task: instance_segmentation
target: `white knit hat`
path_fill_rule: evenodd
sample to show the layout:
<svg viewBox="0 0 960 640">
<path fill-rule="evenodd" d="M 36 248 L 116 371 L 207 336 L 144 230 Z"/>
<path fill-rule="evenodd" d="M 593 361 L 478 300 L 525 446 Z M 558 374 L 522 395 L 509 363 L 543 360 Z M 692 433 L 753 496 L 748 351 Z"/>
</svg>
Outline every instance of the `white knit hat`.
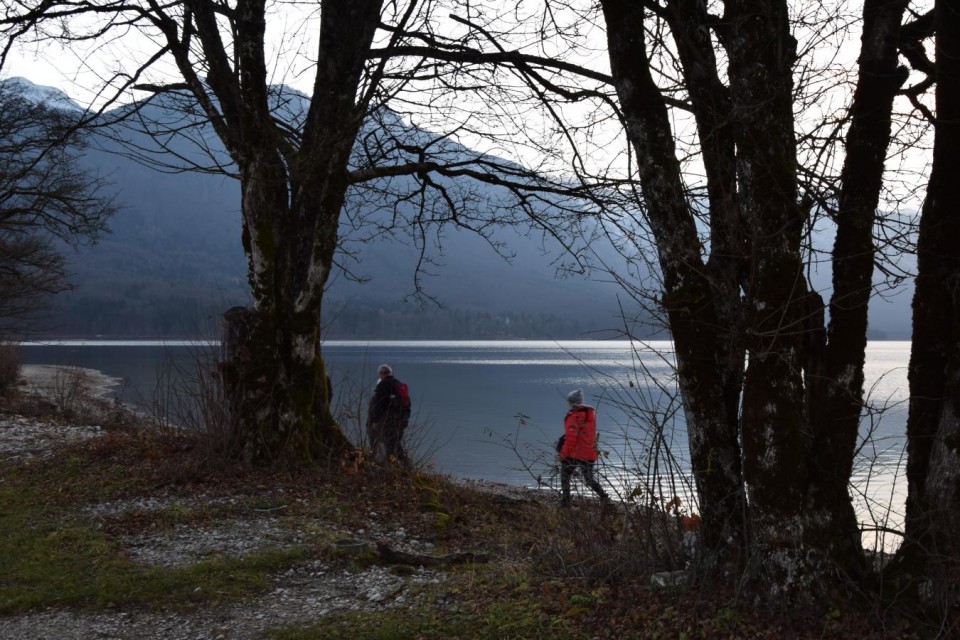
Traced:
<svg viewBox="0 0 960 640">
<path fill-rule="evenodd" d="M 582 389 L 576 389 L 569 394 L 566 399 L 569 404 L 574 405 L 578 405 L 583 403 L 584 397 Z"/>
</svg>

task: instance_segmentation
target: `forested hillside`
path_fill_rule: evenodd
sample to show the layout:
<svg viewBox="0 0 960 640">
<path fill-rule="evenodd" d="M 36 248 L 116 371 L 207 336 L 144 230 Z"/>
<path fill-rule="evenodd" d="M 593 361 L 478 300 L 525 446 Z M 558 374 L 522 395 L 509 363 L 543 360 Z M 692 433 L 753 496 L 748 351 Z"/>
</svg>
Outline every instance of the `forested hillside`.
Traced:
<svg viewBox="0 0 960 640">
<path fill-rule="evenodd" d="M 571 275 L 561 268 L 566 258 L 557 244 L 545 241 L 539 232 L 507 226 L 496 230 L 492 240 L 453 230 L 433 239 L 427 247 L 413 246 L 401 231 L 372 237 L 361 232 L 344 244 L 351 248 L 329 285 L 323 315 L 329 338 L 571 338 L 607 335 L 624 328 L 617 286 L 582 274 Z M 48 336 L 173 337 L 215 332 L 219 315 L 228 308 L 248 303 L 246 268 L 242 250 L 238 182 L 228 177 L 201 173 L 161 171 L 134 161 L 108 132 L 95 136 L 81 159 L 84 166 L 113 182 L 119 211 L 110 222 L 111 232 L 95 246 L 68 255 L 75 290 L 59 295 L 51 319 L 43 329 Z M 357 193 L 348 206 L 368 220 L 375 216 L 376 203 Z M 470 185 L 480 206 L 496 206 L 497 194 L 487 185 Z M 137 131 L 123 130 L 122 135 L 130 143 L 148 148 L 154 143 Z M 627 305 L 628 321 L 648 317 Z M 189 152 L 182 140 L 178 151 Z M 653 334 L 653 325 L 640 331 Z"/>
<path fill-rule="evenodd" d="M 422 253 L 401 233 L 344 242 L 352 251 L 331 280 L 322 317 L 331 338 L 570 338 L 614 335 L 628 323 L 635 336 L 663 335 L 654 321 L 603 275 L 570 274 L 561 267 L 568 258 L 558 245 L 524 229 L 502 228 L 494 236 L 509 260 L 496 253 L 489 242 L 467 232 L 447 231 Z M 81 158 L 83 166 L 111 180 L 120 210 L 110 222 L 111 231 L 94 247 L 67 252 L 74 290 L 57 296 L 51 318 L 36 330 L 47 336 L 174 337 L 217 332 L 218 317 L 225 309 L 248 302 L 246 267 L 240 241 L 239 184 L 230 177 L 200 173 L 161 171 L 134 161 L 110 135 L 97 135 Z M 877 300 L 871 308 L 870 333 L 872 339 L 907 339 L 911 286 Z M 66 95 L 23 79 L 13 79 L 39 99 L 66 109 L 76 108 Z M 153 143 L 141 133 L 125 129 L 122 136 L 147 149 Z M 347 207 L 369 209 L 373 205 L 358 198 Z M 812 276 L 827 290 L 829 273 Z M 487 185 L 474 185 L 483 196 Z"/>
</svg>

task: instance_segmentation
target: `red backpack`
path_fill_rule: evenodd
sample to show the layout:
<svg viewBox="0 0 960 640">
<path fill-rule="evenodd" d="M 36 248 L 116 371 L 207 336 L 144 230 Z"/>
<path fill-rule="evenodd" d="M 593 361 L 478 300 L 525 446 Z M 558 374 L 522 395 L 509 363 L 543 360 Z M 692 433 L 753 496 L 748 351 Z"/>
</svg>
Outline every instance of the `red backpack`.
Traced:
<svg viewBox="0 0 960 640">
<path fill-rule="evenodd" d="M 396 408 L 399 409 L 401 416 L 401 424 L 407 427 L 411 414 L 411 403 L 407 384 L 397 380 L 394 386 L 395 396 L 391 396 L 391 403 L 395 403 Z"/>
</svg>

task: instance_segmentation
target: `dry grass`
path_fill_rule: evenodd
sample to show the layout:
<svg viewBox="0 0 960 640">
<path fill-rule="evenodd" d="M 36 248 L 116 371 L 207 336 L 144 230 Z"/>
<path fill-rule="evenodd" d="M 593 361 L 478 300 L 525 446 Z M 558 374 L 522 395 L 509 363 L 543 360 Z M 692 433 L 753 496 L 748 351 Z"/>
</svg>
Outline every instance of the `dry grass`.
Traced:
<svg viewBox="0 0 960 640">
<path fill-rule="evenodd" d="M 140 595 L 122 600 L 132 607 L 159 597 L 170 606 L 196 606 L 196 596 L 179 588 L 197 578 L 198 572 L 131 574 L 129 566 L 119 560 L 114 538 L 168 525 L 171 518 L 196 524 L 221 515 L 216 508 L 105 519 L 96 532 L 76 528 L 76 505 L 159 495 L 200 498 L 205 495 L 233 495 L 266 501 L 282 496 L 291 517 L 336 530 L 406 530 L 411 537 L 434 540 L 438 551 L 483 551 L 494 557 L 493 563 L 452 569 L 443 606 L 429 605 L 414 610 L 360 614 L 326 620 L 322 626 L 277 630 L 277 638 L 694 638 L 923 638 L 905 622 L 876 614 L 869 603 L 839 602 L 822 610 L 758 610 L 738 602 L 732 593 L 709 584 L 657 590 L 648 585 L 651 572 L 676 568 L 675 543 L 652 549 L 646 533 L 677 521 L 621 504 L 608 510 L 589 500 L 570 510 L 559 510 L 554 496 L 535 492 L 505 495 L 477 489 L 438 475 L 391 465 L 281 471 L 226 461 L 212 454 L 201 434 L 122 427 L 61 452 L 55 458 L 4 469 L 2 518 L 11 532 L 21 524 L 58 514 L 52 528 L 70 521 L 77 546 L 58 545 L 56 565 L 31 566 L 31 578 L 8 572 L 7 584 L 43 585 L 45 571 L 53 571 L 73 596 L 67 602 L 37 586 L 30 601 L 9 606 L 8 611 L 50 606 L 108 607 L 112 597 L 101 597 L 84 577 L 96 565 L 98 582 Z M 210 588 L 228 598 L 241 596 L 299 557 L 294 553 L 211 572 L 215 582 L 237 570 L 245 576 L 240 589 Z M 21 554 L 28 539 L 12 538 L 0 554 L 9 558 Z M 52 550 L 36 549 L 31 555 L 53 554 Z"/>
</svg>

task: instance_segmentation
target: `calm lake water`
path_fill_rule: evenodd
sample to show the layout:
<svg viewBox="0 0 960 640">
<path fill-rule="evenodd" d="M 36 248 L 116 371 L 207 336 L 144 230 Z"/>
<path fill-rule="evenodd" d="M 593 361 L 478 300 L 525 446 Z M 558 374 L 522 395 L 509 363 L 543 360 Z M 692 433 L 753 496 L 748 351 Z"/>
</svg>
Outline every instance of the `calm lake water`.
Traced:
<svg viewBox="0 0 960 640">
<path fill-rule="evenodd" d="M 335 404 L 345 428 L 358 423 L 357 406 L 363 408 L 376 380 L 376 366 L 385 362 L 393 365 L 396 376 L 410 385 L 415 417 L 408 436 L 440 471 L 463 477 L 532 486 L 551 475 L 553 442 L 561 435 L 566 393 L 582 387 L 588 403 L 597 406 L 601 448 L 609 454 L 603 466 L 609 482 L 629 488 L 637 482 L 672 482 L 686 470 L 687 444 L 671 369 L 672 357 L 670 342 L 631 343 L 623 341 L 383 341 L 379 342 L 328 342 L 323 349 L 334 386 Z M 867 355 L 867 384 L 873 409 L 864 416 L 862 463 L 853 483 L 853 493 L 864 492 L 860 509 L 869 516 L 878 503 L 899 492 L 896 472 L 902 457 L 906 412 L 909 342 L 870 342 Z M 73 341 L 22 347 L 25 364 L 54 364 L 92 368 L 118 378 L 117 395 L 127 403 L 149 406 L 167 397 L 171 379 L 178 369 L 189 370 L 198 354 L 215 352 L 216 347 L 186 342 Z"/>
</svg>

